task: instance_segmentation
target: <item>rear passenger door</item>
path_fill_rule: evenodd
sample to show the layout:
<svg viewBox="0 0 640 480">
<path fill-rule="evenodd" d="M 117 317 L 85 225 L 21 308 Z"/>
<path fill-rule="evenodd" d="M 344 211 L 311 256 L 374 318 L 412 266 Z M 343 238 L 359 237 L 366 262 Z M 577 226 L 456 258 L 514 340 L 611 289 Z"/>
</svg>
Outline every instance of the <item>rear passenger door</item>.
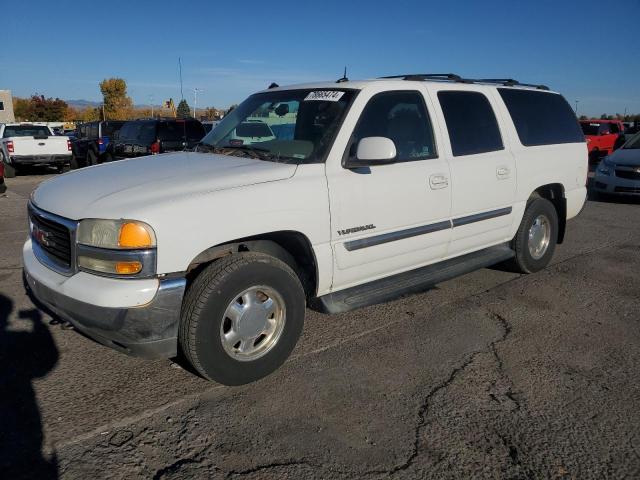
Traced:
<svg viewBox="0 0 640 480">
<path fill-rule="evenodd" d="M 455 89 L 433 86 L 432 93 L 439 108 L 438 113 L 447 140 L 442 152 L 448 160 L 451 171 L 451 213 L 453 229 L 448 256 L 458 255 L 502 242 L 508 239 L 511 234 L 516 186 L 515 162 L 511 151 L 505 147 L 504 135 L 500 128 L 494 105 L 495 100 L 490 89 Z"/>
</svg>

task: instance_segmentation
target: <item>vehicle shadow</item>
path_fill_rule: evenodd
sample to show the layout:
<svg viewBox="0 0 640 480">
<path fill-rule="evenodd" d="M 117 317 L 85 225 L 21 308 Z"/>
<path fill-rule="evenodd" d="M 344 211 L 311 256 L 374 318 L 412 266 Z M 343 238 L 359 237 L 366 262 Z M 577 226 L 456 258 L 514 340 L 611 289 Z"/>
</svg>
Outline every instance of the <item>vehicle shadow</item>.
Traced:
<svg viewBox="0 0 640 480">
<path fill-rule="evenodd" d="M 13 310 L 13 301 L 0 293 L 0 477 L 16 479 L 25 478 L 54 479 L 58 477 L 57 461 L 55 455 L 50 459 L 46 459 L 42 454 L 43 433 L 41 416 L 32 383 L 34 379 L 45 376 L 58 362 L 58 352 L 48 327 L 44 325 L 42 315 L 37 309 L 23 310 L 18 313 L 19 317 L 29 321 L 32 331 L 9 331 L 9 317 Z"/>
</svg>

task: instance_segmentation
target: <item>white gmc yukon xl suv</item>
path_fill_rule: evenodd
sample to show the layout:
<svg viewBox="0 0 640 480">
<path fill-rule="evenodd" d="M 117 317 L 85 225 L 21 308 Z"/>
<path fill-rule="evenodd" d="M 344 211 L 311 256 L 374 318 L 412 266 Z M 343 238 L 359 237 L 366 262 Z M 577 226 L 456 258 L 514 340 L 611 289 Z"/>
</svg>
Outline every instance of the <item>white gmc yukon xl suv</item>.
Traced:
<svg viewBox="0 0 640 480">
<path fill-rule="evenodd" d="M 306 305 L 332 314 L 383 301 L 501 261 L 526 274 L 545 268 L 565 233 L 566 221 L 577 215 L 585 203 L 588 153 L 580 127 L 566 99 L 542 86 L 524 85 L 512 80 L 471 80 L 452 75 L 423 74 L 364 81 L 327 82 L 282 88 L 275 85 L 251 96 L 222 120 L 193 151 L 149 156 L 77 170 L 40 184 L 29 202 L 30 235 L 23 250 L 26 285 L 39 302 L 96 341 L 126 353 L 146 357 L 184 357 L 204 377 L 226 384 L 244 384 L 269 374 L 286 360 L 301 334 Z M 265 123 L 274 135 L 237 138 L 238 125 Z"/>
</svg>

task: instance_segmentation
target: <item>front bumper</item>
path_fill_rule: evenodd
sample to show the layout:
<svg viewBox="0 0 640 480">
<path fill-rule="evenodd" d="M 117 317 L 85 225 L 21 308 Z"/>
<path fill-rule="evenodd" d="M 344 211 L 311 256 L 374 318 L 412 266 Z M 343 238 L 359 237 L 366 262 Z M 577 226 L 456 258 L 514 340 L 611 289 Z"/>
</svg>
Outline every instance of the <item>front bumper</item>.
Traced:
<svg viewBox="0 0 640 480">
<path fill-rule="evenodd" d="M 70 163 L 72 156 L 71 154 L 66 155 L 14 155 L 10 156 L 10 163 L 13 165 L 36 165 L 55 164 Z"/>
<path fill-rule="evenodd" d="M 596 174 L 593 180 L 593 189 L 597 192 L 606 194 L 619 195 L 640 196 L 640 180 L 635 180 L 616 177 L 614 174 L 610 175 L 603 175 L 596 172 Z"/>
<path fill-rule="evenodd" d="M 98 305 L 105 297 L 103 291 L 100 300 L 96 292 L 96 303 L 88 303 L 86 298 L 81 300 L 61 292 L 65 287 L 63 283 L 74 278 L 57 274 L 40 263 L 34 255 L 29 240 L 23 250 L 25 280 L 29 291 L 38 302 L 62 319 L 68 321 L 80 332 L 100 343 L 126 354 L 147 358 L 169 358 L 177 356 L 177 339 L 182 301 L 186 285 L 185 278 L 160 280 L 151 300 L 141 305 L 119 306 Z M 104 288 L 108 288 L 115 281 L 120 287 L 135 289 L 135 280 L 120 280 L 106 279 L 83 273 L 79 273 L 92 278 L 92 282 L 104 282 Z M 128 296 L 125 292 L 119 292 L 117 296 L 124 302 Z M 94 291 L 96 285 L 87 285 L 87 289 Z M 83 292 L 90 297 L 91 292 Z M 58 284 L 58 276 L 62 283 Z"/>
</svg>

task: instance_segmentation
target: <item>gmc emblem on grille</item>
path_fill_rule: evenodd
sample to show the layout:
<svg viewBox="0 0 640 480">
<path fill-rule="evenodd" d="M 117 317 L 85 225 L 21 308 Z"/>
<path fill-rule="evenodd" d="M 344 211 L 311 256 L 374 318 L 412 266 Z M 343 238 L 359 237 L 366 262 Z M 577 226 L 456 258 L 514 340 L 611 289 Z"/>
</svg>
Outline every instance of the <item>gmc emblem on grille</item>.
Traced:
<svg viewBox="0 0 640 480">
<path fill-rule="evenodd" d="M 49 233 L 42 230 L 37 226 L 35 224 L 33 227 L 33 235 L 36 241 L 40 244 L 44 246 L 51 246 L 51 244 L 48 238 L 50 235 Z"/>
</svg>

